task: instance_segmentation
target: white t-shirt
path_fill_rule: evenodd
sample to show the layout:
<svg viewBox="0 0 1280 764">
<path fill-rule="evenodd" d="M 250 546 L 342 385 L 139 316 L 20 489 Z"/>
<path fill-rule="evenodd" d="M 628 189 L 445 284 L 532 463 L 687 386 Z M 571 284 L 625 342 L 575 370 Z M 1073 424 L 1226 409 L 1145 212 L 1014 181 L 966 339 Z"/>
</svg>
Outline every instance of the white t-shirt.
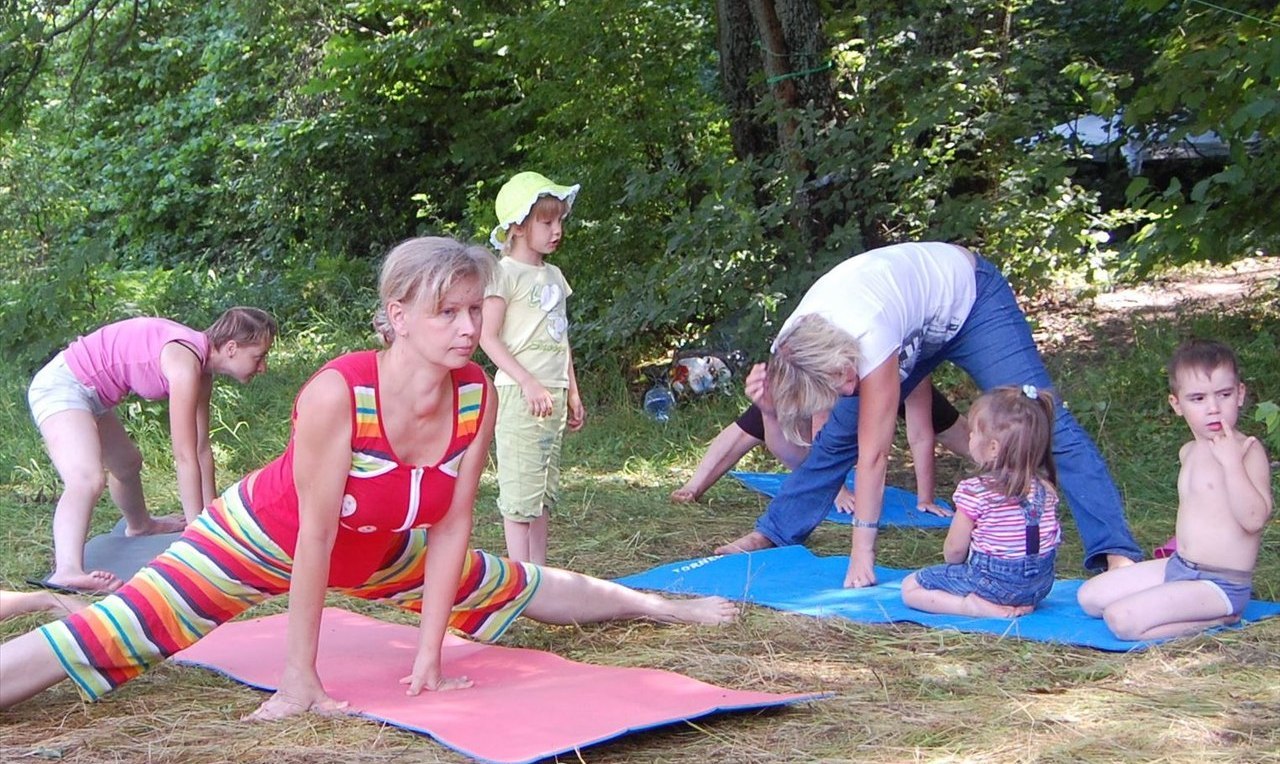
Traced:
<svg viewBox="0 0 1280 764">
<path fill-rule="evenodd" d="M 846 260 L 818 279 L 783 326 L 774 345 L 775 350 L 801 316 L 819 314 L 856 339 L 861 356 L 857 372 L 863 378 L 897 352 L 901 380 L 909 375 L 919 358 L 930 357 L 957 334 L 974 305 L 976 286 L 974 264 L 965 250 L 947 243 L 930 242 L 898 244 L 871 250 Z"/>
<path fill-rule="evenodd" d="M 539 266 L 526 264 L 504 256 L 499 261 L 494 281 L 486 291 L 486 296 L 500 296 L 506 303 L 505 319 L 499 337 L 519 363 L 546 388 L 569 388 L 569 349 L 566 300 L 573 292 L 559 268 L 549 263 Z M 495 385 L 515 385 L 515 380 L 499 368 L 494 379 Z"/>
</svg>

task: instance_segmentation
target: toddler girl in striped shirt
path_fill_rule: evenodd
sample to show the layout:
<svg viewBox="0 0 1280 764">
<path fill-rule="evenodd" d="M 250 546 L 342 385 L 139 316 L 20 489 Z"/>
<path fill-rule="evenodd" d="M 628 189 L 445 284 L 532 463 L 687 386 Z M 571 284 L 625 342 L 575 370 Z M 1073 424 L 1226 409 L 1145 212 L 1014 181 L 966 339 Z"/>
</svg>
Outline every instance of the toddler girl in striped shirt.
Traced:
<svg viewBox="0 0 1280 764">
<path fill-rule="evenodd" d="M 903 603 L 921 611 L 988 617 L 1012 617 L 1027 614 L 1047 596 L 1053 584 L 1056 550 L 1062 537 L 1057 517 L 1056 476 L 1052 456 L 1053 394 L 1025 385 L 995 388 L 979 398 L 970 410 L 970 453 L 982 473 L 960 483 L 952 499 L 956 510 L 942 551 L 945 563 L 917 571 L 902 581 Z"/>
</svg>

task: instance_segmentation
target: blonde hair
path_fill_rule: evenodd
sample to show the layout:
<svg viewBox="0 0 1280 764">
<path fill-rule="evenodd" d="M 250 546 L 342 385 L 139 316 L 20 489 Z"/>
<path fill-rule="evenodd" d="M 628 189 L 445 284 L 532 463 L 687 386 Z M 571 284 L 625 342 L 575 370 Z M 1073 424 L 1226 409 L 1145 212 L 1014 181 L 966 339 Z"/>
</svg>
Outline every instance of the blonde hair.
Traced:
<svg viewBox="0 0 1280 764">
<path fill-rule="evenodd" d="M 437 311 L 446 294 L 455 284 L 473 278 L 486 287 L 493 277 L 495 260 L 485 247 L 465 244 L 448 237 L 418 237 L 401 242 L 388 253 L 382 265 L 379 280 L 379 292 L 380 304 L 373 319 L 373 325 L 383 345 L 388 347 L 394 342 L 395 332 L 387 316 L 386 305 L 393 301 L 409 304 L 425 299 L 432 313 Z"/>
<path fill-rule="evenodd" d="M 996 455 L 987 463 L 979 462 L 983 482 L 990 488 L 1010 497 L 1021 497 L 1026 495 L 1037 479 L 1044 481 L 1051 490 L 1057 484 L 1056 471 L 1052 455 L 1052 437 L 1054 425 L 1054 397 L 1051 392 L 1039 390 L 1029 384 L 1021 387 L 1011 386 L 994 388 L 981 396 L 970 409 L 971 426 L 983 436 L 997 442 Z M 976 462 L 980 455 L 973 454 Z"/>
<path fill-rule="evenodd" d="M 787 334 L 779 340 L 768 366 L 767 379 L 781 429 L 786 439 L 798 445 L 809 445 L 812 439 L 811 424 L 813 415 L 832 410 L 849 372 L 856 371 L 860 356 L 858 344 L 853 337 L 820 315 L 809 314 L 799 318 Z"/>
<path fill-rule="evenodd" d="M 204 333 L 208 339 L 211 348 L 220 348 L 230 341 L 236 341 L 239 345 L 264 346 L 273 342 L 278 332 L 277 322 L 270 313 L 254 307 L 236 306 L 223 312 Z"/>
<path fill-rule="evenodd" d="M 512 229 L 523 226 L 531 219 L 547 219 L 558 218 L 563 221 L 570 215 L 571 207 L 569 203 L 553 195 L 545 193 L 537 198 L 524 217 L 508 226 L 505 240 L 503 241 L 502 250 L 505 253 L 509 251 L 513 243 Z"/>
</svg>

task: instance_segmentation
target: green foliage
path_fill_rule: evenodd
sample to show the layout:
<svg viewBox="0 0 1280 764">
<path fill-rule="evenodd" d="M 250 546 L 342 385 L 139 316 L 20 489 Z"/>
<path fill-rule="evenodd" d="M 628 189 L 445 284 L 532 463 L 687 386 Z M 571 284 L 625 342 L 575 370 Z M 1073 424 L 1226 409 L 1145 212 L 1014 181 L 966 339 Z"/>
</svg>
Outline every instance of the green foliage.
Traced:
<svg viewBox="0 0 1280 764">
<path fill-rule="evenodd" d="M 1263 425 L 1265 434 L 1264 438 L 1270 454 L 1280 454 L 1280 406 L 1273 401 L 1268 400 L 1258 404 L 1254 416 L 1255 420 Z"/>
<path fill-rule="evenodd" d="M 1274 251 L 1280 240 L 1280 222 L 1276 221 L 1270 201 L 1280 194 L 1280 124 L 1274 116 L 1280 112 L 1280 36 L 1276 35 L 1280 12 L 1273 3 L 1246 2 L 1227 9 L 1206 3 L 1179 5 L 1163 2 L 1134 3 L 1156 15 L 1177 16 L 1177 30 L 1163 39 L 1160 53 L 1129 103 L 1125 119 L 1134 125 L 1155 124 L 1177 125 L 1169 140 L 1214 131 L 1228 143 L 1231 153 L 1220 170 L 1184 184 L 1177 176 L 1166 188 L 1136 183 L 1129 191 L 1130 203 L 1150 215 L 1136 238 L 1129 265 L 1139 275 L 1164 265 L 1197 261 L 1226 262 L 1248 253 Z"/>
<path fill-rule="evenodd" d="M 834 65 L 805 76 L 831 77 L 837 102 L 785 111 L 769 100 L 759 105 L 759 124 L 791 126 L 794 139 L 774 154 L 736 158 L 717 78 L 716 31 L 706 3 L 528 0 L 513 3 L 392 0 L 197 3 L 186 0 L 102 4 L 77 0 L 29 11 L 8 6 L 0 49 L 0 242 L 12 256 L 0 263 L 1 351 L 34 362 L 77 331 L 141 311 L 196 321 L 233 302 L 259 304 L 294 322 L 341 307 L 352 329 L 366 325 L 374 261 L 396 240 L 428 231 L 482 239 L 493 223 L 492 200 L 501 181 L 525 167 L 583 186 L 558 260 L 576 290 L 571 306 L 576 355 L 583 366 L 632 365 L 689 344 L 722 344 L 762 355 L 777 321 L 818 274 L 852 252 L 913 237 L 961 240 L 996 258 L 1020 286 L 1033 289 L 1064 268 L 1097 278 L 1205 257 L 1222 260 L 1275 245 L 1268 200 L 1275 195 L 1276 42 L 1260 21 L 1222 16 L 1203 5 L 928 0 L 895 6 L 859 1 L 824 5 L 830 50 L 801 52 Z M 1043 137 L 1048 128 L 1074 115 L 1121 110 L 1136 124 L 1178 114 L 1190 133 L 1211 127 L 1232 140 L 1233 155 L 1221 172 L 1188 183 L 1134 182 L 1126 199 L 1113 176 L 1091 180 L 1064 144 Z M 7 86 L 22 70 L 33 74 L 20 89 Z M 1097 29 L 1139 30 L 1140 34 L 1097 35 Z"/>
</svg>

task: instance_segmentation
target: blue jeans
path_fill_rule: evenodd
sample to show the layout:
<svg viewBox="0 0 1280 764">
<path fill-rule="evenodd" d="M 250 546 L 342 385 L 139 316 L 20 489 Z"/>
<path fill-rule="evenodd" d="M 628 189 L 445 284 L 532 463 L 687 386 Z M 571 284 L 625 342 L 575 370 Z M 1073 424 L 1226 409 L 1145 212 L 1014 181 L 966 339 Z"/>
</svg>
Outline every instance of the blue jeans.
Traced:
<svg viewBox="0 0 1280 764">
<path fill-rule="evenodd" d="M 901 388 L 904 396 L 943 361 L 953 362 L 971 376 L 982 391 L 1000 386 L 1030 384 L 1048 390 L 1052 385 L 1025 318 L 1007 281 L 991 263 L 979 257 L 976 270 L 976 298 L 973 308 L 958 334 L 934 355 L 920 358 Z M 1105 570 L 1107 554 L 1118 554 L 1139 561 L 1143 556 L 1128 528 L 1118 491 L 1094 443 L 1059 400 L 1056 405 L 1053 451 L 1062 494 L 1069 504 L 1085 548 L 1085 567 L 1090 570 Z M 814 442 L 808 458 L 786 480 L 755 528 L 778 546 L 802 543 L 825 516 L 849 470 L 857 461 L 859 400 L 857 395 L 840 398 Z"/>
<path fill-rule="evenodd" d="M 1007 606 L 1036 605 L 1048 596 L 1054 583 L 1056 549 L 1033 558 L 1003 559 L 972 550 L 966 563 L 935 565 L 916 572 L 916 580 L 925 590 L 939 590 L 961 597 L 974 594 L 991 603 Z"/>
</svg>

